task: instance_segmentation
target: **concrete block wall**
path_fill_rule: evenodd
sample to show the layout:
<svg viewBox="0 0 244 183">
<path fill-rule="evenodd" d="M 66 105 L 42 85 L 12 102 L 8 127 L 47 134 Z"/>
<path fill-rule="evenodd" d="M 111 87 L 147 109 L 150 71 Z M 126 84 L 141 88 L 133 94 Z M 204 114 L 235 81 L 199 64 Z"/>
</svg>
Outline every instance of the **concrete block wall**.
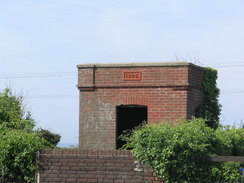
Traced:
<svg viewBox="0 0 244 183">
<path fill-rule="evenodd" d="M 40 170 L 39 175 L 40 183 L 162 183 L 162 181 L 158 178 L 153 175 L 152 169 L 146 166 L 138 164 L 132 156 L 130 151 L 106 150 L 92 150 L 70 149 L 47 149 L 40 151 L 40 157 L 39 155 Z"/>
<path fill-rule="evenodd" d="M 78 65 L 78 87 L 80 91 L 80 103 L 79 144 L 81 149 L 95 149 L 112 150 L 116 149 L 116 106 L 125 105 L 142 105 L 147 106 L 148 112 L 148 123 L 157 123 L 167 121 L 174 123 L 182 119 L 187 119 L 194 115 L 195 111 L 204 100 L 204 95 L 202 91 L 202 81 L 204 73 L 204 68 L 195 65 L 190 63 L 182 62 L 174 63 L 148 63 L 126 64 L 98 64 Z M 128 80 L 123 77 L 125 72 L 138 72 L 140 75 L 140 79 Z"/>
</svg>

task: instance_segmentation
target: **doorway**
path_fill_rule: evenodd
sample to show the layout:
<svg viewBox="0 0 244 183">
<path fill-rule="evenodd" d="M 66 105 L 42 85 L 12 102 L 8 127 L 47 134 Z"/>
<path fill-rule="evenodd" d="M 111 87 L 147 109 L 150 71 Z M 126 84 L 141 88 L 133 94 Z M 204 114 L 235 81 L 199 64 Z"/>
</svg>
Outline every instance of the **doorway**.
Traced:
<svg viewBox="0 0 244 183">
<path fill-rule="evenodd" d="M 123 133 L 126 130 L 132 129 L 147 121 L 147 106 L 139 105 L 121 105 L 116 107 L 116 122 L 117 120 L 116 129 L 116 149 L 118 149 L 122 147 L 125 143 L 125 141 L 123 141 L 119 138 Z"/>
</svg>

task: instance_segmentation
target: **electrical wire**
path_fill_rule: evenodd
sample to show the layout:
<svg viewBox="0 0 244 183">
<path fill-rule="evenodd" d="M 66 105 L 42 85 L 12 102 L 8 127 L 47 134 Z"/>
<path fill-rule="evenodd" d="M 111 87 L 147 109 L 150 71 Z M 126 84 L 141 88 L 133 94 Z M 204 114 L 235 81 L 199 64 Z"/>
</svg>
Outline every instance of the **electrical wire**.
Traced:
<svg viewBox="0 0 244 183">
<path fill-rule="evenodd" d="M 210 65 L 211 67 L 222 68 L 235 67 L 244 67 L 244 64 L 240 64 L 238 65 Z"/>
<path fill-rule="evenodd" d="M 77 95 L 58 95 L 60 96 L 56 95 L 58 96 L 52 95 L 39 95 L 35 96 L 26 96 L 26 98 L 33 99 L 79 99 L 79 96 Z M 235 90 L 231 91 L 224 91 L 219 94 L 243 94 L 244 92 L 244 90 L 238 90 L 234 91 Z"/>
<path fill-rule="evenodd" d="M 66 95 L 62 96 L 59 96 L 45 95 L 42 96 L 42 95 L 38 96 L 30 96 L 25 98 L 30 99 L 78 99 L 79 97 L 80 96 L 70 95 L 64 96 Z"/>
<path fill-rule="evenodd" d="M 221 92 L 221 94 L 239 94 L 244 93 L 244 91 L 225 91 Z"/>
<path fill-rule="evenodd" d="M 8 79 L 23 78 L 31 78 L 46 77 L 62 77 L 71 76 L 75 76 L 78 74 L 71 72 L 62 72 L 58 73 L 44 73 L 28 74 L 22 74 L 6 75 L 0 75 L 0 79 Z"/>
<path fill-rule="evenodd" d="M 27 74 L 14 74 L 4 75 L 0 75 L 0 79 L 8 79 L 25 78 L 31 78 L 48 77 L 59 77 L 76 76 L 77 74 L 78 73 L 70 72 L 60 72 L 56 73 L 43 73 Z M 205 64 L 213 67 L 219 68 L 234 67 L 244 67 L 244 63 L 242 62 L 231 62 L 233 63 L 228 63 L 228 65 L 223 65 L 227 63 L 221 64 Z"/>
<path fill-rule="evenodd" d="M 71 72 L 59 72 L 55 73 L 44 73 L 26 74 L 18 74 L 0 75 L 0 79 L 10 79 L 27 78 L 33 78 L 50 77 L 62 77 L 77 76 L 77 73 Z M 227 63 L 225 63 L 217 65 L 212 64 L 208 64 L 209 66 L 218 68 L 235 67 L 244 67 L 244 63 L 242 62 L 231 62 L 233 63 L 228 63 L 228 65 L 223 65 Z M 53 98 L 62 99 L 67 98 L 65 99 L 70 99 L 74 98 L 75 99 L 79 97 L 77 96 L 34 96 L 32 97 L 27 97 L 29 98 L 38 99 Z M 224 91 L 220 93 L 222 94 L 240 94 L 244 93 L 244 91 L 240 90 L 242 91 Z"/>
</svg>

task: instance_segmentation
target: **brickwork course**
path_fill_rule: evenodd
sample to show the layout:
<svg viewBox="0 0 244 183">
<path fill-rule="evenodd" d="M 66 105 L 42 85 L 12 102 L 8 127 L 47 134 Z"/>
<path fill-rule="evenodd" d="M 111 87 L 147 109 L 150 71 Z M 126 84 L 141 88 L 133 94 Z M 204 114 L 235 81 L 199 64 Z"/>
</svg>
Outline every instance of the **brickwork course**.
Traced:
<svg viewBox="0 0 244 183">
<path fill-rule="evenodd" d="M 81 149 L 95 149 L 112 150 L 116 149 L 116 140 L 118 137 L 117 130 L 118 120 L 116 114 L 116 107 L 123 105 L 135 105 L 147 107 L 147 123 L 154 123 L 167 122 L 176 123 L 194 116 L 196 110 L 204 100 L 204 95 L 202 91 L 202 81 L 204 74 L 204 68 L 185 62 L 167 63 L 145 63 L 123 64 L 86 64 L 78 65 L 78 88 L 80 92 L 80 103 L 79 144 Z"/>
<path fill-rule="evenodd" d="M 140 164 L 133 158 L 130 151 L 106 150 L 92 150 L 70 149 L 51 149 L 40 151 L 39 160 L 40 166 L 40 170 L 39 175 L 41 183 L 162 183 L 159 178 L 154 176 L 151 168 Z"/>
</svg>

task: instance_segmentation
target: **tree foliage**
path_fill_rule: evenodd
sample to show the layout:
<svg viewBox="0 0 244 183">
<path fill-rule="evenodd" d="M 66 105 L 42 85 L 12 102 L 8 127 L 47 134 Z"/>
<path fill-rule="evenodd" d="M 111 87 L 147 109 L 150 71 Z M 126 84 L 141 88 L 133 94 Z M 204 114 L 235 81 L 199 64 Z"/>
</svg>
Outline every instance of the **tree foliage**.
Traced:
<svg viewBox="0 0 244 183">
<path fill-rule="evenodd" d="M 217 147 L 216 150 L 216 154 L 222 155 L 233 156 L 244 156 L 244 129 L 242 128 L 236 128 L 229 126 L 222 126 L 224 127 L 219 127 L 215 132 L 217 138 L 219 142 L 218 145 L 221 147 Z"/>
<path fill-rule="evenodd" d="M 23 102 L 23 97 L 20 95 L 14 95 L 10 89 L 5 89 L 0 95 L 0 181 L 5 180 L 11 178 L 19 180 L 23 180 L 29 182 L 33 182 L 36 171 L 38 167 L 36 163 L 36 155 L 38 150 L 45 148 L 53 148 L 57 144 L 60 139 L 60 135 L 51 133 L 47 130 L 42 130 L 40 135 L 40 130 L 34 130 L 35 122 L 32 118 L 30 112 L 25 112 Z M 43 134 L 48 134 L 49 139 Z"/>
<path fill-rule="evenodd" d="M 50 147 L 45 145 L 48 143 L 33 132 L 28 132 L 24 130 L 16 130 L 18 129 L 10 130 L 7 128 L 2 127 L 0 135 L 0 170 L 1 168 L 0 175 L 0 180 L 3 179 L 3 180 L 11 178 L 18 180 L 23 180 L 27 182 L 34 182 L 34 179 L 37 168 L 38 168 L 36 160 L 37 152 L 39 149 Z"/>
<path fill-rule="evenodd" d="M 13 95 L 10 89 L 6 88 L 1 94 L 0 92 L 0 125 L 4 126 L 11 129 L 16 129 L 31 130 L 33 129 L 35 125 L 34 121 L 31 117 L 30 111 L 25 113 L 23 105 L 23 97 L 20 95 Z"/>
<path fill-rule="evenodd" d="M 39 129 L 35 132 L 37 133 L 39 137 L 43 138 L 48 142 L 54 146 L 56 146 L 60 140 L 61 136 L 59 134 L 53 133 L 51 131 L 40 128 L 41 129 Z"/>
<path fill-rule="evenodd" d="M 228 129 L 219 129 L 216 131 L 206 125 L 204 119 L 195 119 L 182 123 L 176 127 L 172 127 L 166 124 L 154 124 L 156 125 L 149 124 L 136 129 L 130 134 L 124 135 L 123 138 L 127 143 L 124 148 L 132 149 L 132 153 L 139 161 L 152 167 L 155 173 L 167 183 L 181 183 L 202 182 L 207 183 L 219 181 L 224 171 L 225 166 L 221 166 L 218 164 L 211 164 L 205 161 L 204 158 L 211 155 L 242 155 L 244 146 L 243 142 L 244 136 L 244 130 Z M 239 180 L 240 176 L 235 178 Z"/>
</svg>

